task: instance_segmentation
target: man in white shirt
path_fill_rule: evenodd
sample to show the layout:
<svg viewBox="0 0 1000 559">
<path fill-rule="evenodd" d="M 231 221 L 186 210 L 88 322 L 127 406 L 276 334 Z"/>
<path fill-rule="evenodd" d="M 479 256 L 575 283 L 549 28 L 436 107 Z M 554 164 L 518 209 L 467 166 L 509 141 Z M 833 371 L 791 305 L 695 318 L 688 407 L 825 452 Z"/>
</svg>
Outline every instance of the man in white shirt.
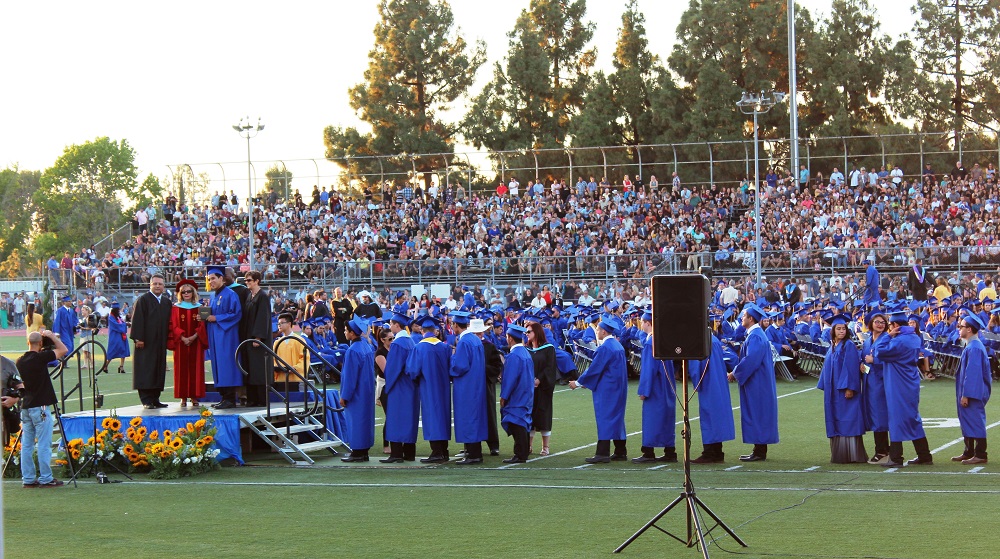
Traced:
<svg viewBox="0 0 1000 559">
<path fill-rule="evenodd" d="M 511 179 L 508 184 L 508 190 L 511 198 L 518 198 L 519 194 L 519 183 L 515 177 L 511 177 Z"/>
<path fill-rule="evenodd" d="M 739 290 L 734 285 L 734 281 L 730 280 L 726 287 L 722 291 L 720 295 L 720 301 L 723 306 L 727 306 L 736 302 L 739 297 Z"/>
<path fill-rule="evenodd" d="M 898 166 L 894 166 L 890 174 L 892 178 L 892 182 L 897 186 L 902 182 L 903 173 L 902 169 Z"/>
</svg>

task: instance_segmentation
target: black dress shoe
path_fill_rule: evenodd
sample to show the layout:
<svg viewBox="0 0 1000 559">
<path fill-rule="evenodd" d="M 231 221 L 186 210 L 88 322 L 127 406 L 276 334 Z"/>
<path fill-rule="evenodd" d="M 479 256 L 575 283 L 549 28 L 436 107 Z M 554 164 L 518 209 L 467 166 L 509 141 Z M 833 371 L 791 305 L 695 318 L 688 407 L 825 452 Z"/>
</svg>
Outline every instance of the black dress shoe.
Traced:
<svg viewBox="0 0 1000 559">
<path fill-rule="evenodd" d="M 405 459 L 398 457 L 390 457 L 392 456 L 385 458 L 379 460 L 380 463 L 385 463 L 389 464 L 396 463 L 403 463 Z"/>
<path fill-rule="evenodd" d="M 675 463 L 678 462 L 678 455 L 675 453 L 671 453 L 669 454 L 665 454 L 655 459 L 659 462 Z"/>
<path fill-rule="evenodd" d="M 159 409 L 155 404 L 147 404 L 143 405 L 143 408 L 148 410 Z"/>
<path fill-rule="evenodd" d="M 157 408 L 167 408 L 168 406 L 168 405 L 161 402 L 158 402 L 153 405 Z"/>
<path fill-rule="evenodd" d="M 927 458 L 923 459 L 919 457 L 910 460 L 906 462 L 906 466 L 927 465 L 933 465 L 933 458 L 928 456 Z"/>
<path fill-rule="evenodd" d="M 499 449 L 491 449 L 489 453 L 491 457 L 492 456 L 498 456 L 501 454 L 500 453 Z"/>
<path fill-rule="evenodd" d="M 627 459 L 627 455 L 625 454 L 616 454 L 618 453 L 610 455 L 610 460 L 613 461 L 626 461 Z"/>
<path fill-rule="evenodd" d="M 217 409 L 232 409 L 237 407 L 235 403 L 230 401 L 223 401 L 218 404 L 219 405 L 213 406 Z"/>
<path fill-rule="evenodd" d="M 420 461 L 422 463 L 444 463 L 449 461 L 449 458 L 447 456 L 439 455 L 432 455 L 425 458 L 421 458 Z"/>
<path fill-rule="evenodd" d="M 704 454 L 696 458 L 691 460 L 691 464 L 703 464 L 724 463 L 724 459 L 705 455 Z"/>
<path fill-rule="evenodd" d="M 480 458 L 469 458 L 467 457 L 454 463 L 461 465 L 467 465 L 482 464 L 484 459 Z"/>
<path fill-rule="evenodd" d="M 654 457 L 642 455 L 632 459 L 632 462 L 637 464 L 646 463 L 652 463 L 658 460 Z"/>
<path fill-rule="evenodd" d="M 503 463 L 508 464 L 513 464 L 526 463 L 526 460 L 515 456 L 510 458 L 502 460 Z"/>
<path fill-rule="evenodd" d="M 765 461 L 767 457 L 753 454 L 743 455 L 738 459 L 742 462 L 752 462 Z"/>
<path fill-rule="evenodd" d="M 357 462 L 369 462 L 369 456 L 348 456 L 341 458 L 342 462 L 348 462 L 346 463 Z"/>
<path fill-rule="evenodd" d="M 601 463 L 610 463 L 611 460 L 610 456 L 600 456 L 594 455 L 596 456 L 589 457 L 585 459 L 586 463 L 594 464 Z"/>
</svg>

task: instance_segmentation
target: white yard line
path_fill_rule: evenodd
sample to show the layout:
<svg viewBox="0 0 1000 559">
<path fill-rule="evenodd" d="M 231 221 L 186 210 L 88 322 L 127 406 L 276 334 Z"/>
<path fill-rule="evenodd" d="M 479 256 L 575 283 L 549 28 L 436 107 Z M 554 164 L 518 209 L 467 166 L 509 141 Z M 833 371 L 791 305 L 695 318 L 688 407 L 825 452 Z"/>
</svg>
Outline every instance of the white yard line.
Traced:
<svg viewBox="0 0 1000 559">
<path fill-rule="evenodd" d="M 931 451 L 931 455 L 935 454 L 956 444 L 964 442 L 964 438 L 958 438 L 937 448 Z M 1000 425 L 1000 421 L 991 424 L 986 427 L 987 430 L 993 427 Z"/>
<path fill-rule="evenodd" d="M 742 465 L 736 465 L 724 469 L 724 471 L 734 471 L 743 467 Z"/>
<path fill-rule="evenodd" d="M 812 471 L 818 470 L 821 467 L 819 466 L 813 466 L 802 470 L 807 472 Z"/>
</svg>

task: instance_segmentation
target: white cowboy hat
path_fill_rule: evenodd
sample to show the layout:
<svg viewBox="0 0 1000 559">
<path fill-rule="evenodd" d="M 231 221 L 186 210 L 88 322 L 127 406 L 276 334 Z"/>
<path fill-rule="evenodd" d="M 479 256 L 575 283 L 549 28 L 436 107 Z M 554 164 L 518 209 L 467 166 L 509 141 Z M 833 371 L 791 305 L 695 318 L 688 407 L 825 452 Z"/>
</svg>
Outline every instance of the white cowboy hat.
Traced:
<svg viewBox="0 0 1000 559">
<path fill-rule="evenodd" d="M 481 333 L 487 331 L 489 328 L 485 325 L 483 319 L 471 319 L 469 324 L 468 331 L 472 333 Z"/>
</svg>

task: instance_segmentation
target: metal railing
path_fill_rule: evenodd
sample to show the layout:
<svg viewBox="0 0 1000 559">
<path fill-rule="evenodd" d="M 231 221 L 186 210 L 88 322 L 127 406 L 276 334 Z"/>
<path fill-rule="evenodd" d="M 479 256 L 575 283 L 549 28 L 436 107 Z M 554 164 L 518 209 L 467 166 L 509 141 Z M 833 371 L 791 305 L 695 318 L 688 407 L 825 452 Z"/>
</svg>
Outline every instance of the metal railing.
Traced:
<svg viewBox="0 0 1000 559">
<path fill-rule="evenodd" d="M 570 281 L 605 282 L 644 282 L 654 274 L 696 273 L 702 266 L 710 266 L 717 277 L 745 277 L 754 274 L 755 256 L 752 247 L 745 250 L 594 255 L 498 257 L 485 258 L 447 259 L 304 262 L 264 266 L 265 285 L 270 289 L 288 289 L 322 286 L 372 290 L 430 284 L 519 285 L 544 285 Z M 1000 259 L 1000 245 L 982 246 L 879 246 L 868 248 L 814 248 L 795 250 L 765 250 L 761 252 L 764 273 L 768 278 L 863 273 L 865 269 L 863 261 L 866 256 L 874 256 L 877 267 L 885 274 L 904 274 L 914 259 L 920 259 L 933 271 L 959 272 L 995 270 Z M 169 286 L 186 277 L 200 281 L 204 276 L 204 267 L 165 266 L 153 268 L 123 267 L 106 270 L 106 283 L 93 287 L 106 292 L 130 292 L 144 289 L 153 271 L 165 274 Z"/>
<path fill-rule="evenodd" d="M 637 177 L 646 183 L 655 175 L 661 185 L 670 185 L 672 172 L 677 172 L 685 184 L 735 184 L 742 176 L 751 176 L 754 148 L 752 139 L 631 146 L 607 146 L 444 153 L 404 154 L 256 161 L 257 165 L 279 165 L 306 187 L 293 187 L 308 200 L 312 185 L 372 185 L 377 196 L 385 183 L 419 182 L 430 176 L 435 184 L 444 185 L 457 181 L 483 189 L 494 189 L 498 180 L 507 182 L 513 175 L 526 187 L 527 179 L 547 181 L 565 179 L 568 187 L 573 188 L 577 178 L 593 176 L 598 183 L 605 176 L 611 184 L 620 184 L 623 176 Z M 846 175 L 853 166 L 898 166 L 909 174 L 918 174 L 929 162 L 937 173 L 947 172 L 958 159 L 964 161 L 969 171 L 975 163 L 1000 167 L 1000 139 L 968 131 L 960 135 L 956 145 L 954 132 L 935 132 L 854 136 L 808 137 L 800 139 L 800 162 L 816 176 L 819 171 L 828 177 L 834 166 Z M 242 178 L 228 179 L 225 170 L 228 165 L 244 171 L 247 161 L 183 163 L 169 166 L 171 187 L 176 191 L 183 179 L 176 169 L 198 169 L 215 186 L 221 181 L 223 191 L 239 188 L 249 194 L 245 172 L 233 172 L 228 175 Z M 791 141 L 786 138 L 765 139 L 761 138 L 760 162 L 763 167 L 790 168 Z M 360 161 L 375 172 L 352 171 Z"/>
</svg>

